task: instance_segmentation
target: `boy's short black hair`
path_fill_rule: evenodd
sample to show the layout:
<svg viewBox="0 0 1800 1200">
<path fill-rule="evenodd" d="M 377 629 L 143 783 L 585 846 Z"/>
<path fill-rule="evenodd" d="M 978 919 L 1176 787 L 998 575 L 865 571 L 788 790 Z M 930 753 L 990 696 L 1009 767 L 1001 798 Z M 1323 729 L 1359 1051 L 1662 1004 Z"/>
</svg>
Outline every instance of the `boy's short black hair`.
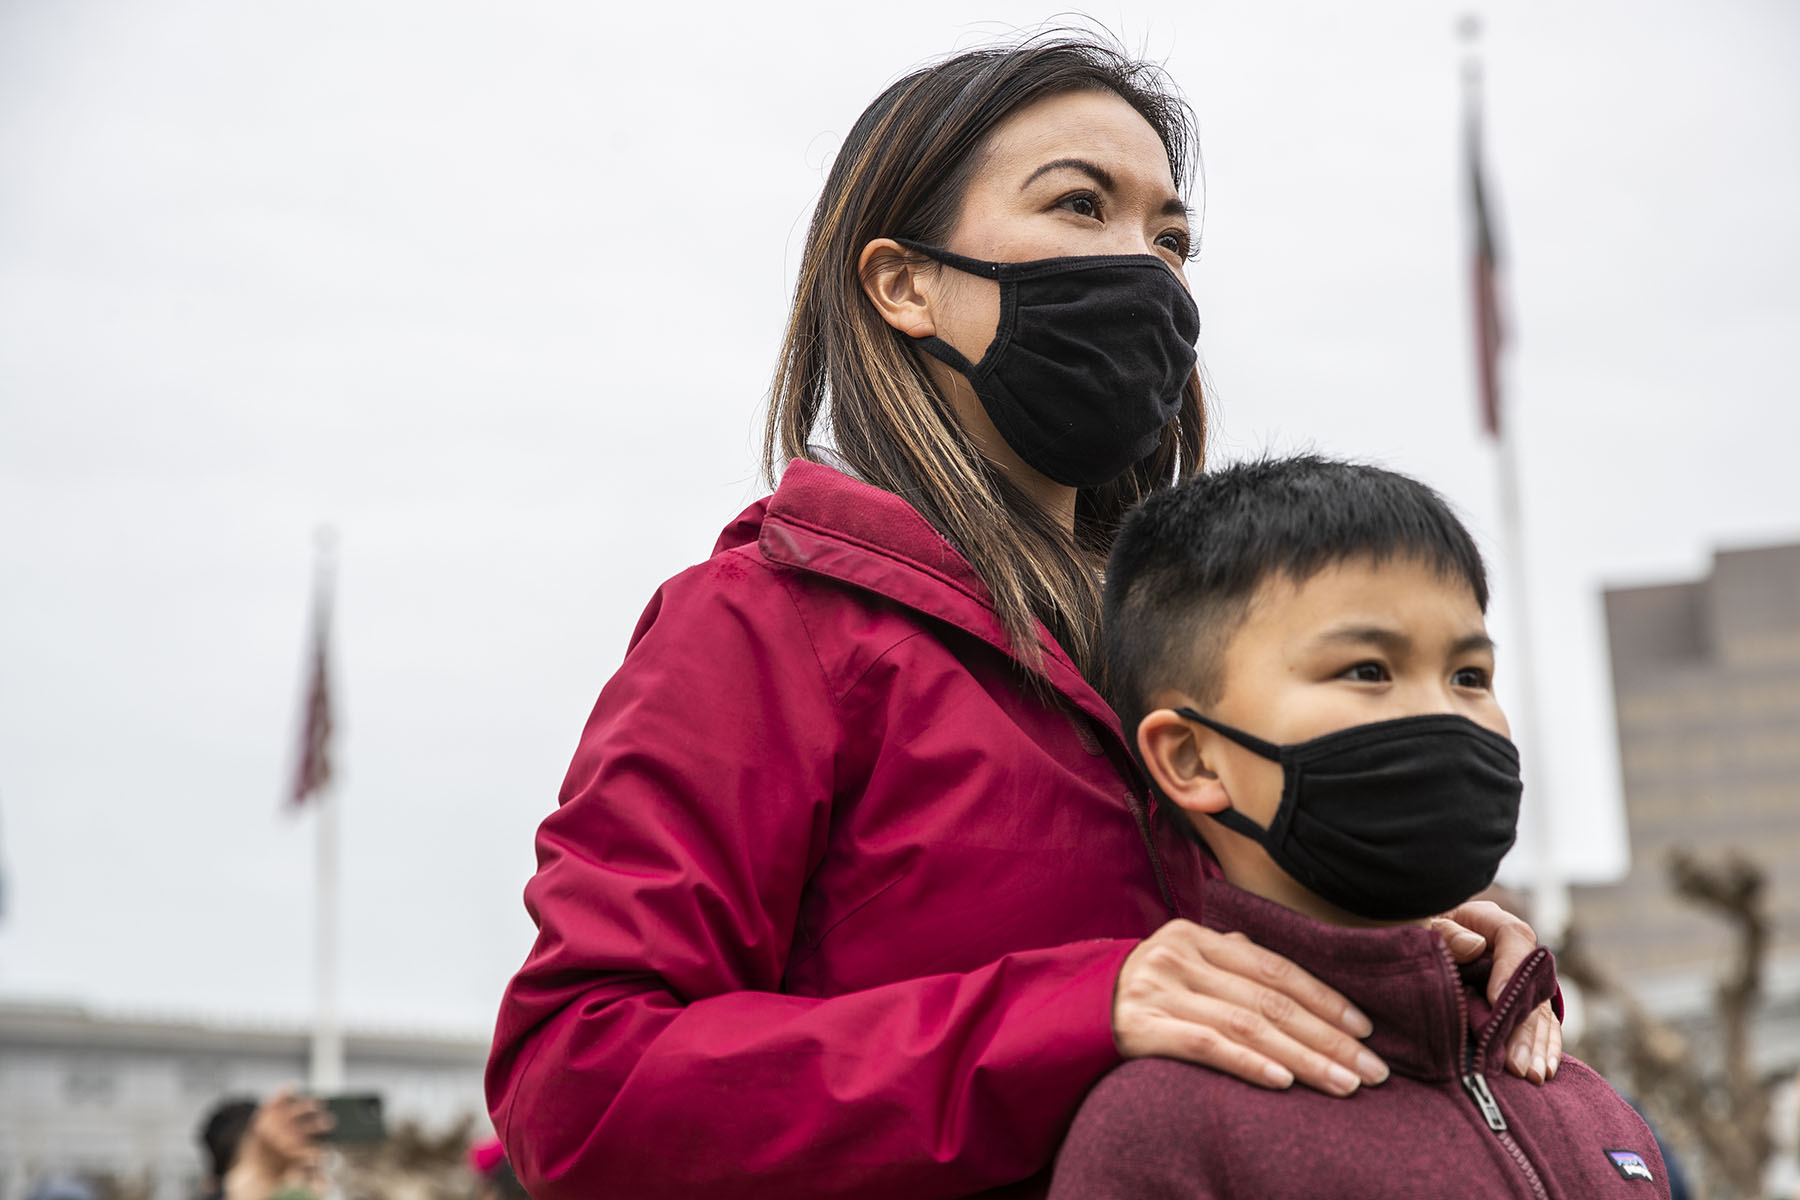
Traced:
<svg viewBox="0 0 1800 1200">
<path fill-rule="evenodd" d="M 1109 697 L 1132 744 L 1152 693 L 1160 687 L 1179 687 L 1203 705 L 1217 701 L 1224 682 L 1219 668 L 1226 645 L 1243 620 L 1252 597 L 1265 580 L 1278 574 L 1300 584 L 1324 568 L 1352 558 L 1411 558 L 1468 583 L 1483 613 L 1488 605 L 1488 587 L 1482 557 L 1467 531 L 1438 493 L 1412 478 L 1374 466 L 1308 455 L 1245 462 L 1199 476 L 1153 494 L 1125 519 L 1108 560 L 1103 603 L 1104 650 Z"/>
</svg>

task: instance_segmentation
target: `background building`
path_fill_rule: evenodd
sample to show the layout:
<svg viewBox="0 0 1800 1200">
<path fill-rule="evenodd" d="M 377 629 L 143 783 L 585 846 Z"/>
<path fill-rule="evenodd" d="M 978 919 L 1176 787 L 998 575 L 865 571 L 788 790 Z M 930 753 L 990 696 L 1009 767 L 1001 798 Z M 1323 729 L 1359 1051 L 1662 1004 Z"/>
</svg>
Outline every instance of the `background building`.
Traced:
<svg viewBox="0 0 1800 1200">
<path fill-rule="evenodd" d="M 1751 860 L 1762 870 L 1769 927 L 1761 998 L 1748 1039 L 1753 1068 L 1766 1079 L 1788 1080 L 1773 1093 L 1775 1156 L 1765 1169 L 1765 1195 L 1792 1195 L 1800 1179 L 1796 1158 L 1796 1065 L 1800 1063 L 1800 544 L 1718 552 L 1708 577 L 1692 582 L 1607 590 L 1605 600 L 1631 866 L 1621 883 L 1572 889 L 1572 924 L 1588 952 L 1650 1010 L 1680 1033 L 1702 1063 L 1724 1063 L 1724 1034 L 1716 998 L 1719 984 L 1732 970 L 1740 939 L 1725 920 L 1677 897 L 1670 880 L 1669 859 L 1677 848 L 1715 861 L 1730 850 Z M 1597 1035 L 1621 1014 L 1602 1007 L 1592 1013 Z"/>
<path fill-rule="evenodd" d="M 21 1200 L 33 1182 L 53 1174 L 110 1176 L 132 1184 L 145 1183 L 153 1200 L 188 1200 L 197 1193 L 204 1167 L 195 1136 L 201 1117 L 225 1095 L 260 1095 L 305 1078 L 309 1043 L 306 1031 L 99 1016 L 75 1006 L 0 1004 L 0 1200 Z M 346 1038 L 346 1091 L 381 1092 L 390 1127 L 410 1119 L 435 1132 L 469 1117 L 480 1134 L 487 1131 L 480 1079 L 488 1047 L 486 1040 L 352 1033 Z"/>
<path fill-rule="evenodd" d="M 1594 953 L 1657 1010 L 1671 1013 L 1707 1005 L 1712 981 L 1731 950 L 1720 923 L 1677 899 L 1668 884 L 1667 860 L 1676 846 L 1702 854 L 1735 847 L 1766 870 L 1772 926 L 1769 959 L 1771 994 L 1800 992 L 1800 545 L 1719 552 L 1709 576 L 1700 581 L 1608 590 L 1605 599 L 1631 857 L 1631 871 L 1620 884 L 1574 888 L 1573 915 Z"/>
</svg>

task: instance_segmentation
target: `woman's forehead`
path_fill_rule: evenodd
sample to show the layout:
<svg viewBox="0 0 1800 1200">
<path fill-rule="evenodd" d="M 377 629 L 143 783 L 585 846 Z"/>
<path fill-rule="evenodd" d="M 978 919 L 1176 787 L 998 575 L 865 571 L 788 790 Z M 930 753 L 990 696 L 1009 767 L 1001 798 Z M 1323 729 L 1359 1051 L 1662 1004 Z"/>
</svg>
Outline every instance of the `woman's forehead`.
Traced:
<svg viewBox="0 0 1800 1200">
<path fill-rule="evenodd" d="M 1048 97 L 1019 110 L 996 127 L 987 140 L 980 172 L 1003 177 L 1016 175 L 1013 186 L 1018 187 L 1045 163 L 1069 158 L 1088 161 L 1114 175 L 1175 192 L 1167 151 L 1156 131 L 1142 115 L 1120 96 L 1108 91 L 1078 91 Z"/>
</svg>

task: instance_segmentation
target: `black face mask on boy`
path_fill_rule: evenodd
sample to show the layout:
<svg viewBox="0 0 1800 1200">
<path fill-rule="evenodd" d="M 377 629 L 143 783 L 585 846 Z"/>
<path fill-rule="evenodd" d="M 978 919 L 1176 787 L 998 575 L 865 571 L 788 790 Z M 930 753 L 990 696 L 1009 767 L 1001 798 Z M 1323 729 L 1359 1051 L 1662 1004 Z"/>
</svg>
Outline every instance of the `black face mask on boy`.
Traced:
<svg viewBox="0 0 1800 1200">
<path fill-rule="evenodd" d="M 920 348 L 966 376 L 1004 441 L 1029 465 L 1052 481 L 1072 487 L 1096 487 L 1112 482 L 1157 448 L 1163 431 L 1179 412 L 1185 386 L 1197 360 L 1198 310 L 1184 283 L 1162 260 L 1150 255 L 1069 256 L 1003 264 L 970 258 L 927 244 L 897 238 L 901 245 L 960 271 L 996 280 L 1000 286 L 1000 315 L 995 337 L 977 364 L 935 335 L 920 340 Z"/>
<path fill-rule="evenodd" d="M 1300 743 L 1275 745 L 1183 707 L 1176 714 L 1212 729 L 1283 768 L 1284 788 L 1279 806 L 1267 830 L 1232 808 L 1208 816 L 1258 843 L 1281 868 L 1311 892 L 1346 912 L 1371 920 L 1413 920 L 1448 911 L 1492 882 L 1502 858 L 1514 843 L 1522 789 L 1518 751 L 1508 739 L 1458 715 L 1433 713 L 1355 726 Z"/>
</svg>

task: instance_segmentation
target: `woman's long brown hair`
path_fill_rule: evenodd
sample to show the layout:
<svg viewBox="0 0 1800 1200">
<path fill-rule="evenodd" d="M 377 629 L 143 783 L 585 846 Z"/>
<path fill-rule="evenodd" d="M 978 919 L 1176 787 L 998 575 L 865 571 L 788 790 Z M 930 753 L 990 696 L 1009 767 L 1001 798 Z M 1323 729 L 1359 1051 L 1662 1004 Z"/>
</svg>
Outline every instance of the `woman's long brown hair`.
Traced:
<svg viewBox="0 0 1800 1200">
<path fill-rule="evenodd" d="M 1204 447 L 1204 412 L 1198 372 L 1190 377 L 1181 410 L 1154 454 L 1114 483 L 1078 492 L 1074 530 L 1063 527 L 983 457 L 934 386 L 911 339 L 888 325 L 865 295 L 856 265 L 867 242 L 888 236 L 942 245 L 953 229 L 986 138 L 1002 120 L 1037 100 L 1074 91 L 1110 91 L 1131 104 L 1160 135 L 1177 189 L 1185 192 L 1193 143 L 1191 115 L 1157 68 L 1087 39 L 1057 36 L 959 54 L 895 82 L 862 113 L 833 163 L 809 230 L 765 426 L 764 469 L 772 484 L 787 461 L 816 457 L 815 430 L 825 421 L 838 456 L 862 479 L 907 500 L 964 555 L 984 582 L 1017 656 L 1030 667 L 1042 664 L 1035 622 L 1043 623 L 1088 679 L 1099 682 L 1100 569 L 1124 513 L 1153 488 L 1199 469 Z"/>
</svg>

